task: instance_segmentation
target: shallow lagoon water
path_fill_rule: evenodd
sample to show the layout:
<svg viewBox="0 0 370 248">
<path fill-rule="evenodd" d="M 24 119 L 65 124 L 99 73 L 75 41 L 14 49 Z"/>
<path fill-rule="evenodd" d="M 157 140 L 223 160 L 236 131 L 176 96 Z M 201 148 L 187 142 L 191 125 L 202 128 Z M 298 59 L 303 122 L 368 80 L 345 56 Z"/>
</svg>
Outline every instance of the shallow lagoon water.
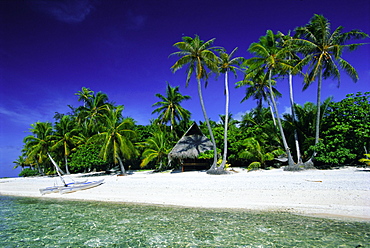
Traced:
<svg viewBox="0 0 370 248">
<path fill-rule="evenodd" d="M 0 196 L 0 243 L 2 247 L 370 247 L 370 222 L 364 222 L 346 221 L 302 216 L 280 212 L 263 212 L 236 210 L 216 210 L 193 208 L 144 205 L 134 204 L 76 201 Z"/>
</svg>

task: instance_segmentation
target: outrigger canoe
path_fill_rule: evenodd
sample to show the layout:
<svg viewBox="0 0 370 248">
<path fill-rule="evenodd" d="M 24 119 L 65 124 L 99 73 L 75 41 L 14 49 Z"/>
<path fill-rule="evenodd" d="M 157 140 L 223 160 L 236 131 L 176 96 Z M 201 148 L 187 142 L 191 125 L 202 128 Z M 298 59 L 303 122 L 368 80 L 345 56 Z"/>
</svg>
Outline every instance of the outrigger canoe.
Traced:
<svg viewBox="0 0 370 248">
<path fill-rule="evenodd" d="M 100 185 L 104 182 L 104 179 L 100 179 L 102 180 L 94 181 L 90 181 L 82 183 L 74 184 L 70 186 L 68 184 L 67 187 L 63 187 L 59 188 L 59 193 L 61 194 L 70 193 L 81 190 L 87 189 Z"/>
<path fill-rule="evenodd" d="M 61 186 L 62 185 L 53 186 L 41 189 L 39 189 L 39 190 L 42 195 L 46 194 L 55 193 L 59 193 L 60 189 L 66 187 L 73 187 L 73 186 L 81 184 L 87 182 L 87 180 L 80 182 L 76 182 L 66 183 L 65 185 Z"/>
<path fill-rule="evenodd" d="M 80 182 L 65 183 L 65 182 L 59 171 L 58 165 L 55 162 L 52 158 L 48 152 L 47 154 L 54 165 L 61 180 L 63 184 L 62 186 L 53 186 L 45 188 L 39 190 L 42 195 L 51 193 L 55 193 L 59 192 L 60 194 L 71 193 L 80 190 L 88 189 L 102 184 L 104 181 L 104 179 L 99 180 L 95 181 L 87 181 L 87 180 Z"/>
</svg>

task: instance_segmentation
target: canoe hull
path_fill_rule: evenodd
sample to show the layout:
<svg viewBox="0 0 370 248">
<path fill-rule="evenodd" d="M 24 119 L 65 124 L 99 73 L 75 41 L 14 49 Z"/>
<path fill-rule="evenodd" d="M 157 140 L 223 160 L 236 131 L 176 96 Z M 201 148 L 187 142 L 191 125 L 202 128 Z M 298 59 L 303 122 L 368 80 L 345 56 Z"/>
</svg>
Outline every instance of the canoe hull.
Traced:
<svg viewBox="0 0 370 248">
<path fill-rule="evenodd" d="M 59 193 L 62 194 L 70 193 L 75 192 L 81 190 L 83 190 L 95 187 L 100 185 L 103 184 L 104 180 L 103 178 L 102 180 L 87 182 L 76 185 L 74 185 L 70 187 L 64 187 L 59 189 Z"/>
<path fill-rule="evenodd" d="M 39 189 L 40 193 L 43 195 L 53 193 L 58 193 L 62 194 L 75 192 L 79 190 L 82 190 L 94 187 L 100 185 L 104 182 L 104 179 L 101 180 L 88 182 L 89 181 L 78 182 L 68 183 L 67 186 L 54 186 L 41 189 Z"/>
</svg>

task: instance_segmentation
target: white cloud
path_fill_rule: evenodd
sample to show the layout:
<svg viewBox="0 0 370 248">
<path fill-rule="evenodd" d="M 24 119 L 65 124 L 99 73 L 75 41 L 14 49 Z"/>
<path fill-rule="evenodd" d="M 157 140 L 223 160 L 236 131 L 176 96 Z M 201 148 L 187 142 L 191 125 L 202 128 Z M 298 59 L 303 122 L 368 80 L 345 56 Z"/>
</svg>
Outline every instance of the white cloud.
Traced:
<svg viewBox="0 0 370 248">
<path fill-rule="evenodd" d="M 291 107 L 289 107 L 285 106 L 284 108 L 284 112 L 280 115 L 288 114 L 291 114 Z"/>
<path fill-rule="evenodd" d="M 25 110 L 23 111 L 18 108 L 19 109 L 13 109 L 13 110 L 5 108 L 6 107 L 0 106 L 0 116 L 9 122 L 11 122 L 19 124 L 30 124 L 36 122 L 34 121 L 30 121 L 33 119 L 37 119 L 37 117 L 41 117 L 40 114 L 31 110 Z"/>
<path fill-rule="evenodd" d="M 243 117 L 246 113 L 251 112 L 249 110 L 247 111 L 241 112 L 243 111 L 236 113 L 238 114 L 233 115 L 233 119 L 238 120 L 236 121 L 241 121 Z"/>
<path fill-rule="evenodd" d="M 45 99 L 40 103 L 36 105 L 32 106 L 25 106 L 22 102 L 14 101 L 6 105 L 0 103 L 0 116 L 3 121 L 9 123 L 9 122 L 25 126 L 23 125 L 29 126 L 34 123 L 38 121 L 45 122 L 53 122 L 54 120 L 53 118 L 56 112 L 65 114 L 71 111 L 67 104 L 74 103 L 69 99 L 59 98 L 55 97 L 50 99 Z"/>
</svg>

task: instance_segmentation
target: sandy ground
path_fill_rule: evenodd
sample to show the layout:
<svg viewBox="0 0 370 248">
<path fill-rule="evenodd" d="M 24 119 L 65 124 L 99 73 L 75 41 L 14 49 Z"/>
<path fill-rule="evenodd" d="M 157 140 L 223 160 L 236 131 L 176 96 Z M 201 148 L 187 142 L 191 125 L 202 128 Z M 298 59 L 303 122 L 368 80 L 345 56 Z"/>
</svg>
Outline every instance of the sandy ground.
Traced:
<svg viewBox="0 0 370 248">
<path fill-rule="evenodd" d="M 350 167 L 334 170 L 310 170 L 298 172 L 286 172 L 281 169 L 263 170 L 248 172 L 242 169 L 237 169 L 238 173 L 226 175 L 209 175 L 204 172 L 162 173 L 135 172 L 127 176 L 108 176 L 86 177 L 90 180 L 105 179 L 105 183 L 97 187 L 72 193 L 61 195 L 57 193 L 41 196 L 39 189 L 51 186 L 60 182 L 59 178 L 44 177 L 28 178 L 16 178 L 0 179 L 0 195 L 6 195 L 51 198 L 141 203 L 211 208 L 230 208 L 239 209 L 285 211 L 307 215 L 340 218 L 348 218 L 366 221 L 370 221 L 370 170 Z M 82 175 L 65 176 L 66 181 L 79 180 Z"/>
</svg>

